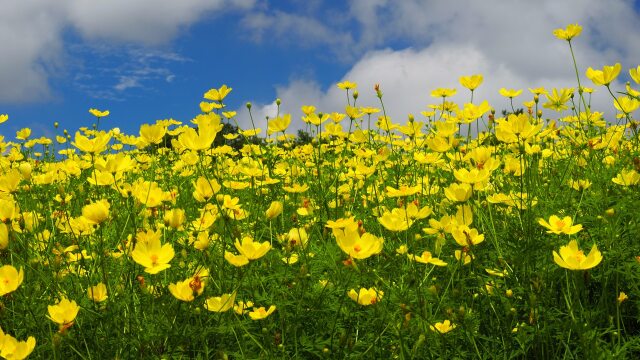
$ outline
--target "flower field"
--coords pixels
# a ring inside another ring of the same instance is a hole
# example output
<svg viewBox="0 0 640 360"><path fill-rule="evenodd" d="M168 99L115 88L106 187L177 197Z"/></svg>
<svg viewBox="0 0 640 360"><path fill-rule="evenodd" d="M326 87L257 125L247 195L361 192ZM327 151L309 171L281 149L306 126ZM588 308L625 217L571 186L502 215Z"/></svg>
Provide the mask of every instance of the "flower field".
<svg viewBox="0 0 640 360"><path fill-rule="evenodd" d="M621 64L579 71L574 58L576 88L501 89L507 109L472 96L484 80L481 74L460 77L460 87L470 95L468 103L456 104L447 100L459 90L442 88L432 91L434 104L405 121L386 117L382 87L374 87L379 104L359 104L357 84L346 81L336 85L346 92L344 111L324 113L309 104L300 121L281 113L266 121L251 118L252 127L240 130L236 113L225 109L224 102L233 89L224 86L205 92L200 114L191 121L161 120L141 126L138 134L126 134L109 124L109 112L91 109L95 126L67 132L55 126L56 138L32 138L30 128L21 129L14 138L0 137L0 356L7 358L210 358L229 359L262 358L400 358L634 358L640 354L640 139L634 113L640 105L640 66L628 70L633 83L619 90L612 83L621 73ZM611 94L611 109L591 109L590 96L595 90ZM553 33L572 48L582 29L576 24ZM306 138L288 133L295 121L304 122ZM0 115L0 123L11 121L8 115Z"/></svg>

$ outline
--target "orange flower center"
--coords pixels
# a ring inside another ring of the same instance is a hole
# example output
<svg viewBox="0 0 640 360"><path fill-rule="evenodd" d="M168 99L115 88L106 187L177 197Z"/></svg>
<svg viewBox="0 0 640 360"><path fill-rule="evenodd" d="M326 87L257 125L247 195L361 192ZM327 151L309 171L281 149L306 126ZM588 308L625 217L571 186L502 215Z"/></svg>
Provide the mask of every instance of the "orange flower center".
<svg viewBox="0 0 640 360"><path fill-rule="evenodd" d="M150 259L152 263L153 266L157 265L158 259L158 255L154 254L150 256Z"/></svg>
<svg viewBox="0 0 640 360"><path fill-rule="evenodd" d="M579 250L575 255L576 260L580 263L583 261L584 261L585 257L583 251Z"/></svg>

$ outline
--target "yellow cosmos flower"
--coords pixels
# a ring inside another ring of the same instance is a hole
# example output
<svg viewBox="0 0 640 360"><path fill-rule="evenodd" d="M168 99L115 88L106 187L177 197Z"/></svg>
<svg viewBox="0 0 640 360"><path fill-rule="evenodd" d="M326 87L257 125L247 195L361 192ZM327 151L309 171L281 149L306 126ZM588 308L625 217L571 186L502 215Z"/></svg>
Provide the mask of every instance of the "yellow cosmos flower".
<svg viewBox="0 0 640 360"><path fill-rule="evenodd" d="M408 258L411 260L421 263L426 264L430 264L438 266L447 266L447 263L439 259L432 256L431 252L427 251L424 251L420 256L411 254L407 254Z"/></svg>
<svg viewBox="0 0 640 360"><path fill-rule="evenodd" d="M564 268L571 270L585 270L590 269L598 265L602 260L602 256L595 243L587 256L584 255L583 251L578 248L578 244L575 240L571 240L568 245L560 247L559 254L555 251L553 251L553 255L555 263Z"/></svg>
<svg viewBox="0 0 640 360"><path fill-rule="evenodd" d="M49 305L48 308L49 319L56 323L60 325L67 325L72 324L78 313L80 308L74 300L69 301L66 297L62 297L55 305Z"/></svg>
<svg viewBox="0 0 640 360"><path fill-rule="evenodd" d="M474 90L482 84L483 80L483 75L481 74L474 74L476 75L467 76L463 76L459 78L459 81L462 86L472 91Z"/></svg>
<svg viewBox="0 0 640 360"><path fill-rule="evenodd" d="M87 292L88 298L96 303L105 301L108 297L107 292L107 288L105 284L101 282L96 285L89 288Z"/></svg>
<svg viewBox="0 0 640 360"><path fill-rule="evenodd" d="M282 202L278 201L273 201L270 206L265 212L265 215L268 220L271 220L275 218L281 214L283 210L283 206Z"/></svg>
<svg viewBox="0 0 640 360"><path fill-rule="evenodd" d="M0 114L0 124L6 122L9 118L10 117L6 114Z"/></svg>
<svg viewBox="0 0 640 360"><path fill-rule="evenodd" d="M270 135L274 133L280 132L284 132L289 126L291 122L291 115L289 114L285 114L281 116L268 121L268 128L267 133Z"/></svg>
<svg viewBox="0 0 640 360"><path fill-rule="evenodd" d="M249 315L252 320L260 320L265 318L270 315L276 310L276 306L275 305L271 305L267 311L264 307L260 307L249 312Z"/></svg>
<svg viewBox="0 0 640 360"><path fill-rule="evenodd" d="M462 169L454 170L454 175L456 179L462 183L470 184L474 184L486 181L490 175L489 171L486 169L481 169L473 168L470 170L463 168Z"/></svg>
<svg viewBox="0 0 640 360"><path fill-rule="evenodd" d="M100 153L106 150L108 144L111 139L111 135L107 133L102 133L95 136L94 138L90 139L79 132L75 132L75 140L72 144L80 150L84 152L95 154Z"/></svg>
<svg viewBox="0 0 640 360"><path fill-rule="evenodd" d="M451 233L455 240L458 245L463 246L474 246L484 241L484 234L479 234L477 229L470 229L467 225L462 225L452 229Z"/></svg>
<svg viewBox="0 0 640 360"><path fill-rule="evenodd" d="M236 249L245 257L250 260L255 260L260 258L266 254L271 248L271 244L267 241L261 243L255 242L250 236L244 236L241 242L236 239L235 245Z"/></svg>
<svg viewBox="0 0 640 360"><path fill-rule="evenodd" d="M13 360L19 360L27 358L35 348L36 342L35 338L31 336L25 341L19 341L12 336L4 333L2 329L0 329L0 356L3 358Z"/></svg>
<svg viewBox="0 0 640 360"><path fill-rule="evenodd" d="M167 286L170 292L176 299L187 302L190 302L194 300L194 292L190 284L192 280L191 278L175 283L171 283Z"/></svg>
<svg viewBox="0 0 640 360"><path fill-rule="evenodd" d="M407 230L413 223L413 221L407 217L406 213L399 211L394 211L390 212L385 212L382 216L378 218L378 222L382 225L388 230L398 232ZM400 210L398 209L392 209L395 210Z"/></svg>
<svg viewBox="0 0 640 360"><path fill-rule="evenodd" d="M89 109L89 113L98 118L105 117L109 115L110 113L108 110L102 111L99 110L94 108L90 108L92 109Z"/></svg>
<svg viewBox="0 0 640 360"><path fill-rule="evenodd" d="M31 134L31 129L29 128L22 128L16 132L16 139L22 140L26 140Z"/></svg>
<svg viewBox="0 0 640 360"><path fill-rule="evenodd" d="M539 132L542 127L542 123L532 124L531 119L528 115L523 113L518 115L510 114L507 119L500 119L496 121L496 137L501 141L507 143L514 143L531 138Z"/></svg>
<svg viewBox="0 0 640 360"><path fill-rule="evenodd" d="M421 191L421 187L420 185L412 186L402 185L397 189L387 185L386 190L386 195L389 197L401 197L410 196L416 194Z"/></svg>
<svg viewBox="0 0 640 360"><path fill-rule="evenodd" d="M2 223L0 223L0 250L3 250L7 248L9 244L9 229L6 224Z"/></svg>
<svg viewBox="0 0 640 360"><path fill-rule="evenodd" d="M638 84L640 84L640 65L639 65L635 68L633 68L629 70L630 77ZM3 116L0 116L0 120L2 117Z"/></svg>
<svg viewBox="0 0 640 360"><path fill-rule="evenodd" d="M141 139L147 144L159 144L162 142L167 131L166 127L158 124L152 125L146 124L141 125L139 132Z"/></svg>
<svg viewBox="0 0 640 360"><path fill-rule="evenodd" d="M617 63L612 66L604 66L602 70L595 70L590 67L586 70L586 76L596 85L601 85L608 86L619 74L621 70L621 63Z"/></svg>
<svg viewBox="0 0 640 360"><path fill-rule="evenodd" d="M213 143L217 135L222 129L223 126L220 122L219 117L213 118L211 116L207 117L207 115L201 115L199 124L198 125L198 132L196 129L189 127L178 136L178 142L183 148L195 151L201 151L209 149ZM208 114L213 115L215 114ZM208 119L210 120L203 120Z"/></svg>
<svg viewBox="0 0 640 360"><path fill-rule="evenodd" d="M462 184L453 183L448 187L444 189L444 193L447 198L451 201L456 202L464 202L468 200L472 194L472 186L468 183L460 183Z"/></svg>
<svg viewBox="0 0 640 360"><path fill-rule="evenodd" d="M163 220L164 220L165 225L175 229L183 229L182 225L186 220L185 210L177 208L176 209L172 209L165 212Z"/></svg>
<svg viewBox="0 0 640 360"><path fill-rule="evenodd" d="M131 254L132 257L135 262L145 267L145 272L151 274L155 274L170 267L169 263L173 258L175 254L172 245L168 243L163 245L158 237L154 237L144 242L138 242Z"/></svg>
<svg viewBox="0 0 640 360"><path fill-rule="evenodd" d="M433 97L439 98L440 97L445 98L450 97L456 94L457 90L454 88L440 88L433 90L430 95Z"/></svg>
<svg viewBox="0 0 640 360"><path fill-rule="evenodd" d="M443 322L439 322L433 325L430 325L430 329L435 332L437 332L441 334L443 334L447 333L456 328L456 325L450 322L450 320L444 320Z"/></svg>
<svg viewBox="0 0 640 360"><path fill-rule="evenodd" d="M381 300L384 294L383 290L378 290L374 287L367 289L362 287L357 293L355 289L351 289L347 294L351 299L361 305L366 306L375 304Z"/></svg>
<svg viewBox="0 0 640 360"><path fill-rule="evenodd" d="M614 107L622 113L617 114L617 118L622 118L635 111L640 107L640 102L638 99L629 97L628 96L624 96L617 99L618 100L613 100Z"/></svg>
<svg viewBox="0 0 640 360"><path fill-rule="evenodd" d="M220 296L216 297L211 297L207 299L203 307L209 311L216 312L225 312L231 309L234 305L235 299L237 294L238 293L234 292L230 294L224 294Z"/></svg>
<svg viewBox="0 0 640 360"><path fill-rule="evenodd" d="M333 233L336 239L338 246L347 254L351 257L357 259L364 259L381 252L383 248L383 239L370 233L360 234L359 229L347 228L342 229L334 229Z"/></svg>
<svg viewBox="0 0 640 360"><path fill-rule="evenodd" d="M570 216L566 216L561 219L555 215L550 216L548 223L545 219L539 219L538 222L539 224L548 229L547 233L572 235L578 232L582 229L582 225L578 224L573 226L573 221Z"/></svg>
<svg viewBox="0 0 640 360"><path fill-rule="evenodd" d="M196 201L201 202L206 202L221 190L221 185L214 179L208 179L201 175L193 184L194 188L193 196Z"/></svg>
<svg viewBox="0 0 640 360"><path fill-rule="evenodd" d="M337 87L341 89L346 90L352 89L357 87L357 84L349 81L342 81L344 82L337 83Z"/></svg>
<svg viewBox="0 0 640 360"><path fill-rule="evenodd" d="M571 39L580 35L582 31L582 27L580 25L576 24L570 24L568 25L567 25L566 29L559 28L554 30L553 35L559 39L564 40L570 41Z"/></svg>
<svg viewBox="0 0 640 360"><path fill-rule="evenodd" d="M82 209L82 215L89 223L94 224L99 224L103 222L109 218L110 203L105 199L103 199L96 202L86 205Z"/></svg>
<svg viewBox="0 0 640 360"><path fill-rule="evenodd" d="M5 265L0 268L0 296L3 296L7 294L16 290L20 286L23 281L24 277L24 273L22 267L19 271L11 265Z"/></svg>
<svg viewBox="0 0 640 360"><path fill-rule="evenodd" d="M628 295L624 292L621 291L617 299L618 303L621 303L628 299Z"/></svg>
<svg viewBox="0 0 640 360"><path fill-rule="evenodd" d="M627 186L636 185L640 182L640 173L633 169L628 170L622 170L615 178L611 178L613 183L623 186Z"/></svg>
<svg viewBox="0 0 640 360"><path fill-rule="evenodd" d="M223 85L218 89L211 89L206 92L203 97L208 100L217 101L221 102L232 90L233 89L226 86L228 85Z"/></svg>
<svg viewBox="0 0 640 360"><path fill-rule="evenodd" d="M241 254L242 255L236 255L228 251L225 251L224 257L228 262L234 266L239 267L247 265L249 263L249 259L245 256Z"/></svg>
<svg viewBox="0 0 640 360"><path fill-rule="evenodd" d="M501 95L508 98L514 98L518 96L522 93L522 92L521 88L520 90L511 89L501 88L499 91L500 95Z"/></svg>

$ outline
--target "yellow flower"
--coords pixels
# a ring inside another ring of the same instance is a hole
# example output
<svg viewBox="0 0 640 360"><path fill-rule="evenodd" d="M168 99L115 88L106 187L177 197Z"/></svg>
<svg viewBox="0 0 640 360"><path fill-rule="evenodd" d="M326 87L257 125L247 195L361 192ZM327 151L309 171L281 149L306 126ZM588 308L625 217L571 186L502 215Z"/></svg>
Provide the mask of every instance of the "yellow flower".
<svg viewBox="0 0 640 360"><path fill-rule="evenodd" d="M407 230L414 222L406 216L408 215L403 211L396 211L400 209L393 209L393 212L385 212L382 216L378 218L378 222L382 225L388 230L397 232Z"/></svg>
<svg viewBox="0 0 640 360"><path fill-rule="evenodd" d="M228 88L226 85L222 85L219 89L211 89L205 93L203 97L209 100L222 102L221 101L232 91L232 88Z"/></svg>
<svg viewBox="0 0 640 360"><path fill-rule="evenodd" d="M419 185L413 186L401 185L399 189L394 188L390 186L386 186L386 195L389 197L401 197L413 195L421 191L421 186Z"/></svg>
<svg viewBox="0 0 640 360"><path fill-rule="evenodd" d="M6 122L9 118L10 117L6 114L0 114L0 124Z"/></svg>
<svg viewBox="0 0 640 360"><path fill-rule="evenodd" d="M176 209L172 209L165 212L164 219L163 219L166 226L170 226L171 228L178 229L182 229L182 224L186 221L185 210L177 208Z"/></svg>
<svg viewBox="0 0 640 360"><path fill-rule="evenodd" d="M6 224L2 223L0 223L0 250L3 250L7 248L9 244L9 229Z"/></svg>
<svg viewBox="0 0 640 360"><path fill-rule="evenodd" d="M529 115L523 113L519 115L510 114L507 119L500 119L496 121L496 136L500 141L508 143L514 143L520 140L525 140L533 136L539 132L542 127L542 123L541 122L535 125L531 123Z"/></svg>
<svg viewBox="0 0 640 360"><path fill-rule="evenodd" d="M290 229L286 237L290 246L297 247L306 248L309 240L309 236L304 226L299 228L294 228Z"/></svg>
<svg viewBox="0 0 640 360"><path fill-rule="evenodd" d="M236 255L228 251L225 251L224 258L231 264L237 267L240 267L248 264L249 263L249 259L245 256L241 254L242 255Z"/></svg>
<svg viewBox="0 0 640 360"><path fill-rule="evenodd" d="M77 315L80 308L75 301L69 301L66 297L62 297L55 305L49 305L48 308L49 319L56 323L60 325L65 325L72 324Z"/></svg>
<svg viewBox="0 0 640 360"><path fill-rule="evenodd" d="M344 90L352 89L357 87L357 84L349 81L344 81L337 84L337 87Z"/></svg>
<svg viewBox="0 0 640 360"><path fill-rule="evenodd" d="M280 132L284 132L289 126L291 122L291 115L289 114L285 114L281 116L268 121L268 128L267 133L270 135L274 133Z"/></svg>
<svg viewBox="0 0 640 360"><path fill-rule="evenodd" d="M481 74L474 74L476 75L467 76L463 76L459 78L459 81L462 86L472 91L482 84L483 80L483 75Z"/></svg>
<svg viewBox="0 0 640 360"><path fill-rule="evenodd" d="M357 259L364 259L381 252L383 248L383 239L370 233L360 234L357 228L347 228L341 229L334 229L333 233L336 238L336 241L339 247L347 254L351 257Z"/></svg>
<svg viewBox="0 0 640 360"><path fill-rule="evenodd" d="M276 306L275 305L271 305L267 311L264 307L257 308L257 310L254 306L254 310L249 312L249 315L252 320L260 320L265 318L271 314L276 310Z"/></svg>
<svg viewBox="0 0 640 360"><path fill-rule="evenodd" d="M355 289L351 289L347 294L351 299L361 305L366 306L375 304L381 300L385 292L378 290L374 287L367 289L362 287L357 293Z"/></svg>
<svg viewBox="0 0 640 360"><path fill-rule="evenodd" d="M638 65L637 68L633 68L629 70L630 77L638 84L640 84L640 65ZM3 116L0 116L0 120L2 117Z"/></svg>
<svg viewBox="0 0 640 360"><path fill-rule="evenodd" d="M111 139L111 135L107 133L102 133L95 136L94 138L90 139L79 132L75 132L75 140L72 144L80 150L84 152L91 153L95 154L100 153L105 150L108 144Z"/></svg>
<svg viewBox="0 0 640 360"><path fill-rule="evenodd" d="M626 293L624 292L620 292L618 297L617 299L618 303L621 303L628 299L628 297Z"/></svg>
<svg viewBox="0 0 640 360"><path fill-rule="evenodd" d="M571 240L567 246L562 246L559 251L559 255L555 250L553 253L554 261L561 267L571 270L585 270L590 269L598 265L602 261L602 256L595 243L587 256L584 255L583 251L579 249L576 240Z"/></svg>
<svg viewBox="0 0 640 360"><path fill-rule="evenodd" d="M163 245L160 241L160 237L154 237L144 242L138 242L131 254L132 257L135 262L145 267L145 272L151 274L155 274L170 267L169 263L173 258L175 254L172 245L168 243Z"/></svg>
<svg viewBox="0 0 640 360"><path fill-rule="evenodd" d="M465 225L461 225L453 229L451 233L457 243L461 246L474 246L484 241L484 234L479 234L477 229L471 229Z"/></svg>
<svg viewBox="0 0 640 360"><path fill-rule="evenodd" d="M596 85L601 85L608 86L619 74L621 70L621 63L617 63L612 66L604 66L602 70L595 70L589 67L586 72L586 76Z"/></svg>
<svg viewBox="0 0 640 360"><path fill-rule="evenodd" d="M628 96L624 96L617 99L618 100L613 100L614 107L622 113L617 115L617 118L622 118L638 109L640 106L640 102L638 99L629 97Z"/></svg>
<svg viewBox="0 0 640 360"><path fill-rule="evenodd" d="M24 273L22 267L19 271L11 265L5 265L0 268L0 296L4 296L4 295L14 291L20 286L23 281L24 277Z"/></svg>
<svg viewBox="0 0 640 360"><path fill-rule="evenodd" d="M193 196L196 201L201 202L206 202L221 190L221 185L214 179L208 179L201 175L193 184L194 188Z"/></svg>
<svg viewBox="0 0 640 360"><path fill-rule="evenodd" d="M450 97L456 94L457 90L453 88L449 89L450 88L439 88L434 90L433 90L430 95L437 98L440 97L444 98L449 97Z"/></svg>
<svg viewBox="0 0 640 360"><path fill-rule="evenodd" d="M234 306L235 299L237 294L238 293L234 292L230 294L224 294L220 296L216 297L209 297L206 301L204 305L205 309L209 311L216 312L225 312L229 310Z"/></svg>
<svg viewBox="0 0 640 360"><path fill-rule="evenodd" d="M142 124L139 131L141 139L147 144L160 144L164 138L165 134L166 134L167 128L159 124L152 125L146 124Z"/></svg>
<svg viewBox="0 0 640 360"><path fill-rule="evenodd" d="M553 35L557 37L558 39L570 41L571 39L580 35L582 31L582 27L580 25L576 24L570 24L568 25L567 25L566 29L558 28L553 31Z"/></svg>
<svg viewBox="0 0 640 360"><path fill-rule="evenodd" d="M248 236L244 236L241 242L236 239L235 245L236 249L245 257L250 260L255 260L260 258L266 254L271 248L271 244L267 241L260 243L254 242L252 238Z"/></svg>
<svg viewBox="0 0 640 360"><path fill-rule="evenodd" d="M636 185L636 184L640 183L640 173L633 169L629 170L623 170L614 178L612 178L612 182L619 185L626 186Z"/></svg>
<svg viewBox="0 0 640 360"><path fill-rule="evenodd" d="M200 115L195 119L198 119L198 132L193 128L189 127L178 136L178 143L187 149L194 151L202 151L210 148L218 133L222 130L223 127L218 116L212 113L207 115Z"/></svg>
<svg viewBox="0 0 640 360"><path fill-rule="evenodd" d="M29 128L22 128L16 132L16 139L22 140L26 140L31 134L31 129Z"/></svg>
<svg viewBox="0 0 640 360"><path fill-rule="evenodd" d="M500 95L501 95L508 98L513 98L519 96L522 92L522 90L519 90L502 88L499 91Z"/></svg>
<svg viewBox="0 0 640 360"><path fill-rule="evenodd" d="M89 299L95 302L102 302L106 300L108 298L106 285L101 282L96 285L89 288L87 292Z"/></svg>
<svg viewBox="0 0 640 360"><path fill-rule="evenodd" d="M281 214L283 210L283 206L282 202L278 201L273 201L270 206L265 212L265 215L268 220L271 220L275 218Z"/></svg>
<svg viewBox="0 0 640 360"><path fill-rule="evenodd" d="M426 264L430 264L438 266L445 266L448 264L447 263L439 259L432 256L431 252L427 251L425 251L419 256L411 254L407 254L408 258L411 260L421 263Z"/></svg>
<svg viewBox="0 0 640 360"><path fill-rule="evenodd" d="M96 202L86 205L82 209L82 215L89 223L94 224L99 224L103 222L109 218L110 203L105 199L103 199Z"/></svg>
<svg viewBox="0 0 640 360"><path fill-rule="evenodd" d="M443 322L439 322L433 325L430 325L430 329L435 332L437 332L441 334L444 334L456 328L456 325L451 323L450 320L444 320Z"/></svg>
<svg viewBox="0 0 640 360"><path fill-rule="evenodd" d="M462 169L454 170L454 175L456 179L462 183L473 184L483 182L489 179L490 174L487 169L481 169L473 168L470 170L463 168Z"/></svg>
<svg viewBox="0 0 640 360"><path fill-rule="evenodd" d="M238 301L236 305L233 306L234 312L235 312L239 315L243 315L249 312L249 308L253 307L253 302L249 301L246 302L242 301Z"/></svg>
<svg viewBox="0 0 640 360"><path fill-rule="evenodd" d="M5 334L0 328L0 356L6 359L15 360L19 360L27 358L34 349L36 344L36 339L32 336L28 337L27 341L19 341L9 334Z"/></svg>
<svg viewBox="0 0 640 360"><path fill-rule="evenodd" d="M89 111L92 115L99 118L108 116L110 113L108 110L102 111L99 110L94 108L91 108Z"/></svg>
<svg viewBox="0 0 640 360"><path fill-rule="evenodd" d="M192 279L190 278L183 281L180 281L176 283L170 283L168 286L170 293L177 299L182 301L189 302L194 300L194 292L191 286Z"/></svg>
<svg viewBox="0 0 640 360"><path fill-rule="evenodd" d="M444 193L446 197L450 200L454 202L465 202L471 197L472 193L472 186L468 183L460 183L462 184L453 183L448 187L444 189Z"/></svg>
<svg viewBox="0 0 640 360"><path fill-rule="evenodd" d="M555 215L551 215L548 222L542 218L538 219L538 223L548 229L547 233L572 235L578 232L582 229L582 225L578 224L573 226L573 222L570 216L566 216L561 219Z"/></svg>

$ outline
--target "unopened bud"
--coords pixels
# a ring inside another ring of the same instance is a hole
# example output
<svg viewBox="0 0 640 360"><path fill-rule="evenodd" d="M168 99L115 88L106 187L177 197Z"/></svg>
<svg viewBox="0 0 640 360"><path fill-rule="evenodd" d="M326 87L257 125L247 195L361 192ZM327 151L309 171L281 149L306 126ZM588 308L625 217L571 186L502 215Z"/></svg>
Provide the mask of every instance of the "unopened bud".
<svg viewBox="0 0 640 360"><path fill-rule="evenodd" d="M247 102L246 105L247 109L249 109L250 110L252 106L253 105L249 102Z"/></svg>

